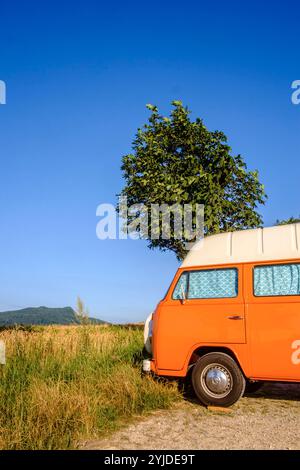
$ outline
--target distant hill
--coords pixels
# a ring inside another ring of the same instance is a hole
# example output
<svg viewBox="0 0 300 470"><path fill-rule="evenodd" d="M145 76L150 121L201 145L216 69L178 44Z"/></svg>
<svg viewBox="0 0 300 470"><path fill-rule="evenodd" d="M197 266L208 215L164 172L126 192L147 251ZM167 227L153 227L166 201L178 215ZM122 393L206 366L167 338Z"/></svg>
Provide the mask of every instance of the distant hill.
<svg viewBox="0 0 300 470"><path fill-rule="evenodd" d="M71 307L57 308L50 308L42 306L40 307L31 307L19 310L12 311L0 312L0 327L16 325L46 325L57 324L61 325L78 324L80 323L77 318L75 312ZM107 322L93 318L89 318L90 322L97 324L103 324Z"/></svg>

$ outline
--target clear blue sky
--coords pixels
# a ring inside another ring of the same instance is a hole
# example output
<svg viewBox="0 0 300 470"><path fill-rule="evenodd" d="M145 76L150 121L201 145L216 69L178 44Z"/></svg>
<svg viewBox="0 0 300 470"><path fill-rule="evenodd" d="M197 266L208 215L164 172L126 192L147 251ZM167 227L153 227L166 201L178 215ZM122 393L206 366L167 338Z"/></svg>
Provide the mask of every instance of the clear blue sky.
<svg viewBox="0 0 300 470"><path fill-rule="evenodd" d="M0 79L7 83L7 104L0 106L0 211L0 310L32 306L74 306L77 294L82 297L93 315L112 321L143 320L165 292L178 265L174 255L150 251L143 241L101 241L96 238L96 208L99 203L114 201L123 184L120 169L121 156L129 152L136 129L147 120L146 103L157 104L163 113L168 113L172 99L180 99L191 108L193 117L202 117L209 128L224 130L234 151L243 155L250 169L258 169L270 199L261 211L266 225L272 225L276 219L299 215L300 139L300 107L291 104L291 82L300 78L300 54L299 41L300 7L296 2L224 1L107 2L95 1L13 1L0 3Z"/></svg>

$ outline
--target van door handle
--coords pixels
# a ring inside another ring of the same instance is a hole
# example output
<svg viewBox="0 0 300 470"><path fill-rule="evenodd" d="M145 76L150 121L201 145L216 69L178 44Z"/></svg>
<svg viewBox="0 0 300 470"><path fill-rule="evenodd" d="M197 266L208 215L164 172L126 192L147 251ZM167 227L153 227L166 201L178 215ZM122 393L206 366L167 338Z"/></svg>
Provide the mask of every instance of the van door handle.
<svg viewBox="0 0 300 470"><path fill-rule="evenodd" d="M228 319L233 320L243 320L244 318L244 317L237 315L232 315L234 316L229 316Z"/></svg>

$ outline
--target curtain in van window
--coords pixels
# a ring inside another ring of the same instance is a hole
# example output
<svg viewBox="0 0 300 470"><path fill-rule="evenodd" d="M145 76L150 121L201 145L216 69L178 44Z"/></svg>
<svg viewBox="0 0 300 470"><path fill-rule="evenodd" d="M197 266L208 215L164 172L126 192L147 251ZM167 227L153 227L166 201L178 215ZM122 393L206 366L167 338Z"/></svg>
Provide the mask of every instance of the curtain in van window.
<svg viewBox="0 0 300 470"><path fill-rule="evenodd" d="M215 270L206 270L190 272L188 298L193 299L218 298L225 298L236 297L238 294L238 273L237 269L217 269Z"/></svg>
<svg viewBox="0 0 300 470"><path fill-rule="evenodd" d="M254 268L254 296L275 296L296 295L300 295L300 264L287 264L289 265L284 265L262 266Z"/></svg>

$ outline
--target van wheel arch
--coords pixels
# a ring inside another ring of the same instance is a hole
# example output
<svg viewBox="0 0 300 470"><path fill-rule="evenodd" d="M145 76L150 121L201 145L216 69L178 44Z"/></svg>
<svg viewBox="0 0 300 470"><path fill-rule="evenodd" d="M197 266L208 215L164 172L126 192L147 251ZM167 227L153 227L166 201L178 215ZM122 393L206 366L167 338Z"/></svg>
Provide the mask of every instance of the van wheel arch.
<svg viewBox="0 0 300 470"><path fill-rule="evenodd" d="M224 347L214 347L202 346L204 347L200 347L193 351L190 358L188 365L188 371L193 368L199 358L207 354L212 352L221 353L227 354L229 356L236 362L245 378L246 380L247 378L236 355L235 354L231 349Z"/></svg>

